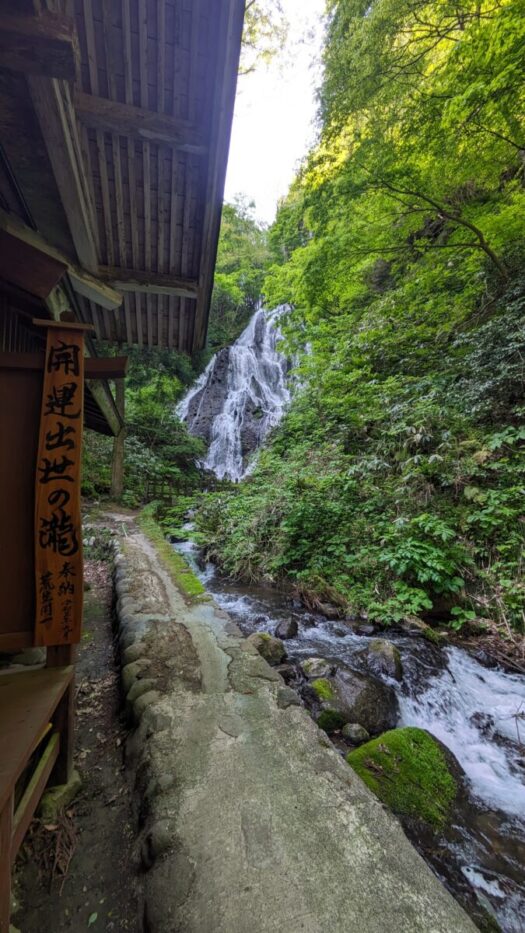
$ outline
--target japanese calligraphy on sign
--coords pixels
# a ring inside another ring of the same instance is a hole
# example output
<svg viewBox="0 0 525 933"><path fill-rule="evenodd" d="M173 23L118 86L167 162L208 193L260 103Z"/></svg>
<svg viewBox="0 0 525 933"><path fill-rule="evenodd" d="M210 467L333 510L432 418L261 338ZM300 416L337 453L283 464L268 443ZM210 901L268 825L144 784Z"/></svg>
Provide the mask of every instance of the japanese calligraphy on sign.
<svg viewBox="0 0 525 933"><path fill-rule="evenodd" d="M80 641L83 593L80 497L80 467L82 444L84 378L83 330L62 326L48 326L38 453L36 469L35 528L36 612L35 645L55 645L72 644Z"/></svg>

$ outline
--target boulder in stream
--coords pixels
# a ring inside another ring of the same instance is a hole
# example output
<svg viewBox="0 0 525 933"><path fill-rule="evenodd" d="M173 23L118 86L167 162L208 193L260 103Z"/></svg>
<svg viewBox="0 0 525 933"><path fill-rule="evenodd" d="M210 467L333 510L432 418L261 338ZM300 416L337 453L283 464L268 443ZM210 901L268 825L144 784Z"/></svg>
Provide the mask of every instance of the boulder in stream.
<svg viewBox="0 0 525 933"><path fill-rule="evenodd" d="M462 769L452 754L433 736L425 730L414 727L406 727L391 730L349 752L345 759L372 791L406 824L413 829L416 825L436 833L444 828L451 816L462 787Z"/></svg>
<svg viewBox="0 0 525 933"><path fill-rule="evenodd" d="M285 640L295 638L298 633L298 625L297 620L292 617L281 620L276 627L275 632L275 636L280 639Z"/></svg>
<svg viewBox="0 0 525 933"><path fill-rule="evenodd" d="M311 679L327 677L335 672L335 667L334 663L322 658L311 657L300 662L300 666L305 676Z"/></svg>
<svg viewBox="0 0 525 933"><path fill-rule="evenodd" d="M281 664L286 654L283 642L279 639L266 632L255 632L247 638L247 642L251 643L265 660L271 665L277 665Z"/></svg>
<svg viewBox="0 0 525 933"><path fill-rule="evenodd" d="M391 642L385 639L373 639L368 645L366 651L366 663L371 672L379 676L384 675L401 682L403 675L403 671L400 653L396 646Z"/></svg>
<svg viewBox="0 0 525 933"><path fill-rule="evenodd" d="M372 735L376 735L394 727L397 721L398 707L396 695L392 687L383 683L375 678L357 672L345 667L339 667L333 675L317 678L311 681L310 686L316 694L317 701L321 708L321 712L317 720L319 726L327 731L333 731L340 728L346 723L358 723Z"/></svg>
<svg viewBox="0 0 525 933"><path fill-rule="evenodd" d="M374 678L341 666L337 670L332 680L336 697L336 707L345 715L345 721L359 723L372 735L376 735L394 727L397 723L398 715L398 703L394 688Z"/></svg>
<svg viewBox="0 0 525 933"><path fill-rule="evenodd" d="M361 745L370 740L370 736L366 729L358 723L346 723L341 730L343 737L349 740L354 745Z"/></svg>

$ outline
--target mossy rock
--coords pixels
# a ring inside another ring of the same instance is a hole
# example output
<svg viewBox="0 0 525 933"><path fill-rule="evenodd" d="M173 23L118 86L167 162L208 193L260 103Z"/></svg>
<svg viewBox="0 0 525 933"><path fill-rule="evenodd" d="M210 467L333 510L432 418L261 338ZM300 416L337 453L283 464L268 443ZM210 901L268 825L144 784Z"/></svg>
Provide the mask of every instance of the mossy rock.
<svg viewBox="0 0 525 933"><path fill-rule="evenodd" d="M329 734L341 729L344 725L346 720L340 711L332 708L327 708L322 710L317 719L317 725L322 729Z"/></svg>
<svg viewBox="0 0 525 933"><path fill-rule="evenodd" d="M429 733L416 727L404 727L387 732L347 754L346 760L367 785L400 819L412 824L421 823L434 830L440 830L449 819L460 789L461 779L461 769L451 754Z"/></svg>
<svg viewBox="0 0 525 933"><path fill-rule="evenodd" d="M335 698L335 692L331 683L327 678L319 678L311 681L311 686L320 701L324 701L329 702Z"/></svg>
<svg viewBox="0 0 525 933"><path fill-rule="evenodd" d="M281 664L286 655L285 648L283 642L270 634L265 632L256 632L247 637L247 642L251 643L262 657L271 665L277 665Z"/></svg>
<svg viewBox="0 0 525 933"><path fill-rule="evenodd" d="M370 670L375 674L382 676L384 675L401 682L403 675L403 670L400 653L397 647L389 641L385 639L373 639L368 645L366 654L367 664Z"/></svg>

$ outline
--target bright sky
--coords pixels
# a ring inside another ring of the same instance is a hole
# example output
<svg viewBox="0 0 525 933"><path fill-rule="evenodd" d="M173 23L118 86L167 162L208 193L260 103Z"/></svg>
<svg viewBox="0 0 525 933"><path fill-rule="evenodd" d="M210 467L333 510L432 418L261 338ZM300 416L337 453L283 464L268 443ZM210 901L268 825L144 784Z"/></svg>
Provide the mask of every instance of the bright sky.
<svg viewBox="0 0 525 933"><path fill-rule="evenodd" d="M320 73L319 60L323 31L322 18L326 0L281 0L290 27L285 52L276 57L269 66L260 65L254 73L239 77L225 194L226 200L231 200L238 193L246 195L256 203L255 213L258 219L271 223L274 219L278 197L285 195L298 164L314 139L313 120L316 106L314 94Z"/></svg>

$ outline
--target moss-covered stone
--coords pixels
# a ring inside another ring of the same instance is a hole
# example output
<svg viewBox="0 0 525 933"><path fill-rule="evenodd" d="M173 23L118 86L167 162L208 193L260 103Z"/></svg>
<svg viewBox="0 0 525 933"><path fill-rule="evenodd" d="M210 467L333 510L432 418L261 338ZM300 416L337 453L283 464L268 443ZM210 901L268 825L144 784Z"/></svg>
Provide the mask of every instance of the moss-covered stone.
<svg viewBox="0 0 525 933"><path fill-rule="evenodd" d="M334 699L335 693L331 683L327 678L319 678L311 682L311 687L315 692L319 700L328 702Z"/></svg>
<svg viewBox="0 0 525 933"><path fill-rule="evenodd" d="M445 633L438 631L434 629L427 625L422 631L422 637L428 641L439 646L445 645L448 639Z"/></svg>
<svg viewBox="0 0 525 933"><path fill-rule="evenodd" d="M338 710L327 708L322 711L317 719L317 725L326 732L330 734L331 733L342 728L345 723L345 718Z"/></svg>
<svg viewBox="0 0 525 933"><path fill-rule="evenodd" d="M331 662L322 658L311 657L300 662L300 666L304 674L309 678L323 678L331 674L335 668L335 665Z"/></svg>
<svg viewBox="0 0 525 933"><path fill-rule="evenodd" d="M265 632L256 632L247 637L247 642L253 645L262 657L271 665L277 665L281 664L286 655L283 642L270 634Z"/></svg>
<svg viewBox="0 0 525 933"><path fill-rule="evenodd" d="M438 829L446 823L459 791L458 778L453 774L452 758L436 739L424 730L412 726L392 730L350 752L346 757L347 761L366 784L392 811L402 819L424 823L433 829Z"/></svg>

